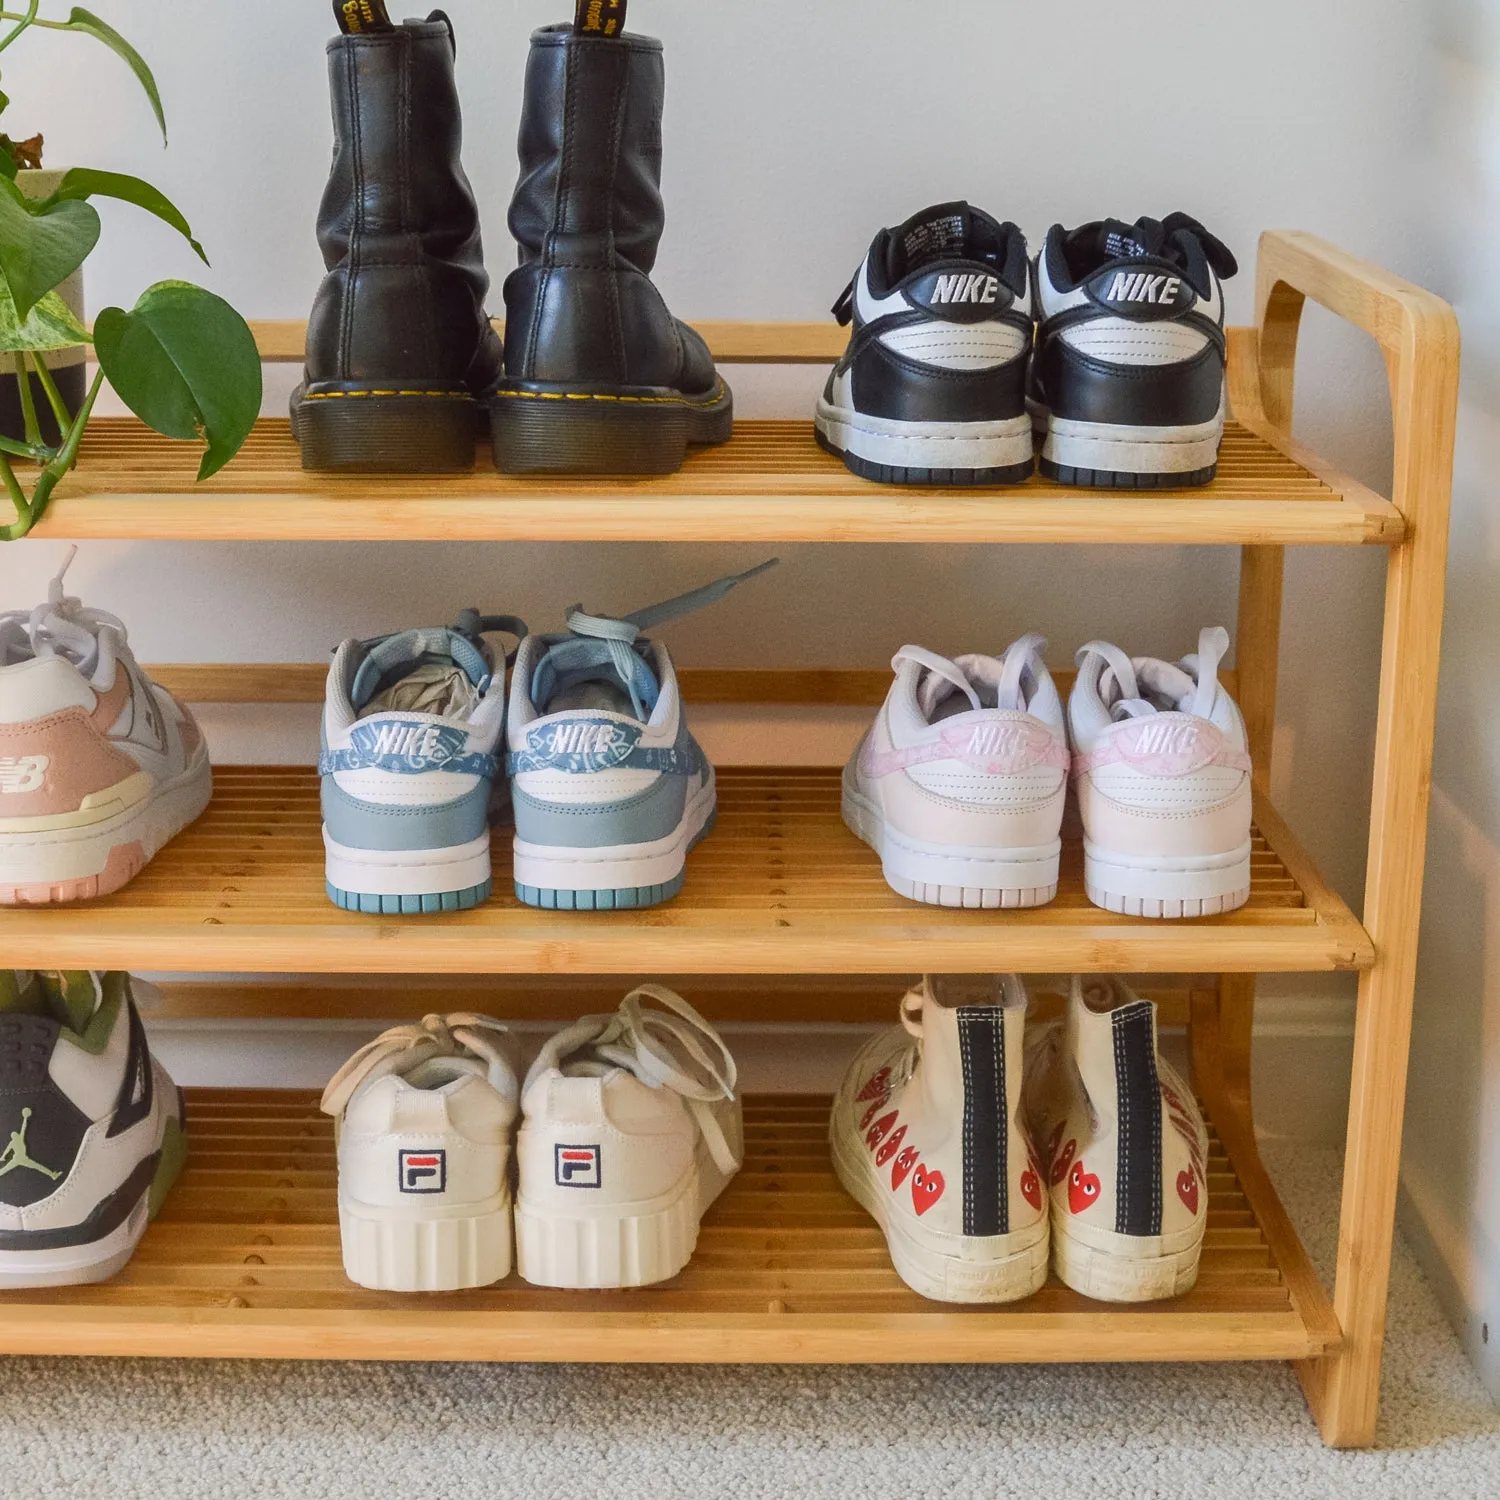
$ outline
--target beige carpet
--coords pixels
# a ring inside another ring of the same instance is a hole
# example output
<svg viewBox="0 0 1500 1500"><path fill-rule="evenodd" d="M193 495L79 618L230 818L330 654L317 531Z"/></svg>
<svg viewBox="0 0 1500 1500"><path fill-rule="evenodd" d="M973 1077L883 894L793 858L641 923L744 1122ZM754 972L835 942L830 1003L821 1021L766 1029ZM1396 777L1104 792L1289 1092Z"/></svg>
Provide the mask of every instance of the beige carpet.
<svg viewBox="0 0 1500 1500"><path fill-rule="evenodd" d="M1146 1500L1201 1496L1224 1500L1479 1500L1500 1495L1500 1418L1468 1365L1410 1255L1400 1247L1395 1267L1378 1450L1337 1454L1323 1449L1292 1373L1284 1365L1095 1367L685 1368L258 1364L18 1359L0 1361L0 1497L168 1500L290 1495L320 1500L447 1497L732 1497L737 1500L799 1496L916 1500L920 1497ZM1338 1161L1332 1153L1280 1147L1267 1157L1312 1252L1325 1264L1334 1238Z"/></svg>

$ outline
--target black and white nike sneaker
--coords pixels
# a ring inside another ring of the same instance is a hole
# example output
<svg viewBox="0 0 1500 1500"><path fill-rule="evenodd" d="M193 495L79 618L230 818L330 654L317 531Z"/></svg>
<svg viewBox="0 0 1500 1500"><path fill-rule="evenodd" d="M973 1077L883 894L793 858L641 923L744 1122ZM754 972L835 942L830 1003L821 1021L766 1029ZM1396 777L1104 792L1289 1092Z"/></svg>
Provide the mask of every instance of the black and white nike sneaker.
<svg viewBox="0 0 1500 1500"><path fill-rule="evenodd" d="M0 971L0 1289L68 1285L106 1280L125 1265L183 1166L186 1149L180 1092L150 1052L132 991L141 984L126 973Z"/></svg>
<svg viewBox="0 0 1500 1500"><path fill-rule="evenodd" d="M1033 331L1025 238L1015 224L999 222L965 202L930 207L897 228L880 231L858 273L833 308L836 319L853 330L848 348L831 375L815 414L817 440L857 474L880 482L940 485L984 485L1022 482L1034 472L1033 439L1025 405L1025 375Z"/></svg>
<svg viewBox="0 0 1500 1500"><path fill-rule="evenodd" d="M1204 484L1213 479L1224 422L1225 361L1224 312L1220 281L1238 270L1232 253L1194 219L1177 212L1160 222L1144 217L1132 225L1113 220L1093 222L1071 231L1053 226L1034 265L1037 330L1028 401L1042 444L1040 465L1043 475L1073 485L1129 488L1177 487Z"/></svg>

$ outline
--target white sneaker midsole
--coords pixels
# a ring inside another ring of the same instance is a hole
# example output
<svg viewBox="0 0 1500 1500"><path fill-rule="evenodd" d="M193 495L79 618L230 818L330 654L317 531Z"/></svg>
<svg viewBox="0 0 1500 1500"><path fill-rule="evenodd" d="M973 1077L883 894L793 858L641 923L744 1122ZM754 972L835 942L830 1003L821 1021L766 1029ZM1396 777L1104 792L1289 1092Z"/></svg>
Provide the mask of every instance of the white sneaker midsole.
<svg viewBox="0 0 1500 1500"><path fill-rule="evenodd" d="M1189 856L1130 856L1103 849L1085 840L1085 884L1116 895L1166 900L1188 900L1228 896L1247 890L1250 886L1251 844L1248 839L1240 848L1223 853Z"/></svg>
<svg viewBox="0 0 1500 1500"><path fill-rule="evenodd" d="M1057 886L1061 839L1033 847L987 848L980 846L939 844L918 840L892 828L872 801L850 785L847 777L844 784L842 814L847 827L879 853L888 880L893 876L907 883L972 889L1027 890Z"/></svg>
<svg viewBox="0 0 1500 1500"><path fill-rule="evenodd" d="M50 1249L0 1251L0 1289L88 1284L110 1279L128 1262L145 1231L149 1220L150 1189L149 1185L125 1220L106 1236L90 1243Z"/></svg>
<svg viewBox="0 0 1500 1500"><path fill-rule="evenodd" d="M492 878L491 841L488 832L465 845L419 850L369 850L343 846L332 839L324 827L326 881L336 889L355 894L378 895L430 895L449 894L479 886Z"/></svg>
<svg viewBox="0 0 1500 1500"><path fill-rule="evenodd" d="M636 844L590 847L548 846L514 839L513 871L515 884L545 890L595 891L646 887L668 883L682 873L690 846L707 825L716 807L716 782L711 775L697 791L689 794L676 830L662 839Z"/></svg>
<svg viewBox="0 0 1500 1500"><path fill-rule="evenodd" d="M399 1291L441 1291L488 1285L509 1275L512 1262L512 1203L508 1187L493 1198L477 1203L453 1205L372 1205L339 1196L339 1211L343 1264L351 1282L373 1289Z"/></svg>
<svg viewBox="0 0 1500 1500"><path fill-rule="evenodd" d="M1145 426L1095 423L1053 417L1047 409L1032 403L1030 419L1043 439L1041 457L1060 466L1130 473L1189 473L1215 464L1224 426L1223 412L1207 422L1188 425Z"/></svg>
<svg viewBox="0 0 1500 1500"><path fill-rule="evenodd" d="M985 470L1028 463L1034 458L1031 419L1026 415L989 422L910 422L869 416L849 408L836 407L820 397L816 414L817 429L834 448L877 464L900 467Z"/></svg>
<svg viewBox="0 0 1500 1500"><path fill-rule="evenodd" d="M78 880L104 873L113 849L138 843L147 861L167 842L204 812L212 796L212 771L205 751L174 781L162 783L149 797L98 823L65 823L53 828L37 828L33 819L24 831L6 831L6 820L0 817L0 886L38 884Z"/></svg>

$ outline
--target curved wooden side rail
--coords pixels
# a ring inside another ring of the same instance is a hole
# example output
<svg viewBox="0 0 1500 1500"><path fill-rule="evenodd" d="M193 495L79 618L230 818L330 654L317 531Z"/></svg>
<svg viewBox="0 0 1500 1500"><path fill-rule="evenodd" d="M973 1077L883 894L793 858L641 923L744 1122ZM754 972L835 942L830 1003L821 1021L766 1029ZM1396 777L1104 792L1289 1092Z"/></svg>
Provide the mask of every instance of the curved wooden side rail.
<svg viewBox="0 0 1500 1500"><path fill-rule="evenodd" d="M1296 353L1302 310L1308 297L1370 335L1382 349L1389 379L1394 441L1391 501L1405 522L1405 536L1389 553L1364 915L1377 961L1360 979L1334 1304L1344 1339L1336 1352L1300 1363L1299 1373L1326 1440L1336 1446L1365 1446L1374 1440L1410 1037L1440 643L1459 365L1459 332L1453 309L1443 300L1308 233L1270 230L1260 238L1254 350L1241 349L1230 394L1237 419L1294 455L1302 449L1292 437ZM1243 553L1238 651L1242 702L1251 731L1257 783L1269 786L1283 554L1281 547L1245 547ZM1223 1078L1245 1080L1242 1104L1246 1129L1254 977L1237 976L1222 982L1213 1021Z"/></svg>

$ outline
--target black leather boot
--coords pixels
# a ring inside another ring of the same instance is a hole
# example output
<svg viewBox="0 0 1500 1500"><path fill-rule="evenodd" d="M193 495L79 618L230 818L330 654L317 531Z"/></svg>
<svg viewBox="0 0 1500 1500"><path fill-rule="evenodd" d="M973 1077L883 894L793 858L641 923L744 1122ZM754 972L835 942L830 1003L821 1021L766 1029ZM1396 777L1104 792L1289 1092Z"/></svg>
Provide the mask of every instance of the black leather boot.
<svg viewBox="0 0 1500 1500"><path fill-rule="evenodd" d="M471 469L485 422L486 401L502 374L502 348L483 308L488 289L475 199L460 162L461 120L454 75L454 38L447 16L436 11L426 22L410 21L337 37L328 47L335 139L333 166L318 218L318 237L328 269L309 320L304 381L291 397L292 423L306 469L366 472L439 472Z"/></svg>
<svg viewBox="0 0 1500 1500"><path fill-rule="evenodd" d="M650 278L664 222L660 180L664 72L660 41L627 33L591 36L564 24L534 32L526 73L519 147L521 173L508 220L520 247L520 267L506 279L505 380L491 405L496 465L504 472L665 473L679 468L689 444L724 443L732 433L732 398L699 334L673 318Z"/></svg>

